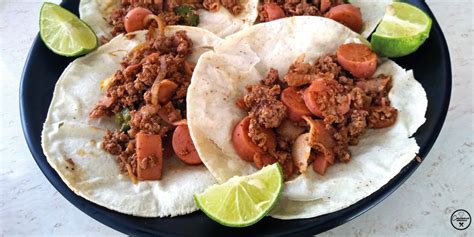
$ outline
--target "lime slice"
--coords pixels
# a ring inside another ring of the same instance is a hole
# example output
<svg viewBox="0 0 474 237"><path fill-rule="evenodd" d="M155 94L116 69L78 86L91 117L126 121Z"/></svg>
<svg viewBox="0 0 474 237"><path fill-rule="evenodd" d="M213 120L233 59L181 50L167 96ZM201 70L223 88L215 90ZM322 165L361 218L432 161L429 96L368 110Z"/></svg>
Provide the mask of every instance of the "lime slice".
<svg viewBox="0 0 474 237"><path fill-rule="evenodd" d="M269 213L276 202L282 190L283 184L283 176L280 164L277 163L267 166L255 173L247 176L237 177L230 178L226 183L219 185L214 185L210 187L204 192L194 196L196 202L199 208L209 217L220 224L231 227L243 227L251 225L257 222Z"/></svg>
<svg viewBox="0 0 474 237"><path fill-rule="evenodd" d="M425 41L429 37L429 33L431 28L432 22L431 18L425 13L419 9L407 3L395 2L386 7L387 8L384 16L371 38L372 49L383 56L390 57L399 57L407 55L417 50Z"/></svg>
<svg viewBox="0 0 474 237"><path fill-rule="evenodd" d="M48 48L57 54L70 57L73 56L77 56L85 54L95 49L98 45L98 40L92 29L85 23L72 13L58 5L51 3L45 2L41 8L40 17L40 34L41 38Z"/></svg>

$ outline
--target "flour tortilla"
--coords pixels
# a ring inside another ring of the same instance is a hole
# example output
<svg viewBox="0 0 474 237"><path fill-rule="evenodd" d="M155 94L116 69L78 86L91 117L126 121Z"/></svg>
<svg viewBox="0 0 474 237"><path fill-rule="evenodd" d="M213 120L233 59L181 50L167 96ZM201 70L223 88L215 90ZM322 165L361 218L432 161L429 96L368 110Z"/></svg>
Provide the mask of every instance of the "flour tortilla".
<svg viewBox="0 0 474 237"><path fill-rule="evenodd" d="M334 53L339 45L349 42L364 42L363 37L330 19L317 17L292 17L258 25L228 37L212 52L208 52L202 55L195 69L191 85L188 90L188 124L199 155L209 170L221 183L236 175L249 175L257 170L253 164L242 160L236 153L232 145L231 136L234 126L247 114L234 104L246 93L245 86L257 84L271 67L276 68L282 79L290 65L297 57L304 53L307 61L313 62L317 57L330 53ZM330 167L324 176L316 175L312 169L294 179L286 183L282 198L270 215L282 219L309 218L342 209L366 197L384 185L414 158L419 149L415 139L409 137L424 123L427 104L426 94L421 85L414 79L412 71L407 71L390 60L383 60L379 64L376 74L387 74L393 76L393 87L389 95L392 104L399 112L397 122L391 128L370 130L361 138L359 145L350 147L353 157L348 164L336 164Z"/></svg>
<svg viewBox="0 0 474 237"><path fill-rule="evenodd" d="M355 6L359 8L361 11L363 22L363 26L360 34L366 38L368 38L375 29L385 14L385 10L386 6L390 4L393 0L351 0L350 3Z"/></svg>
<svg viewBox="0 0 474 237"><path fill-rule="evenodd" d="M97 204L116 211L137 216L150 217L176 216L192 212L197 209L193 200L193 194L202 192L209 186L215 183L214 179L204 166L189 166L184 164L175 157L165 157L164 161L162 181L143 181L133 185L128 175L120 172L115 157L101 149L101 142L106 129L113 129L117 128L112 118L95 120L90 120L87 115L101 96L100 81L114 74L120 67L119 63L129 51L145 39L145 31L136 32L135 38L129 39L121 34L95 51L71 63L63 73L57 83L42 134L42 146L48 162L57 172L65 183L77 194ZM170 35L179 30L186 30L188 36L193 42L193 53L189 60L195 62L202 53L210 50L222 40L208 31L198 28L178 26L166 27L166 34ZM67 160L71 159L74 165Z"/></svg>
<svg viewBox="0 0 474 237"><path fill-rule="evenodd" d="M211 12L204 10L198 10L200 21L198 27L209 30L219 36L224 37L251 26L257 17L258 14L257 9L258 0L241 0L244 10L237 16L232 15L228 10L221 6L218 12ZM108 38L111 37L110 33L112 28L106 21L111 14L113 8L119 5L120 0L80 0L79 11L81 19L85 21L94 30L98 37L104 36Z"/></svg>

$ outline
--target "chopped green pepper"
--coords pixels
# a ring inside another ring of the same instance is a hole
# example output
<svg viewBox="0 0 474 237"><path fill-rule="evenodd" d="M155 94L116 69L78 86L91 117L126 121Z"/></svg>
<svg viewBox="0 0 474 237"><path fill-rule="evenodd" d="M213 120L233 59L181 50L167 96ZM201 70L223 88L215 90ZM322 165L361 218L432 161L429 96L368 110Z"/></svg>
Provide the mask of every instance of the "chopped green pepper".
<svg viewBox="0 0 474 237"><path fill-rule="evenodd" d="M122 131L125 132L127 132L130 128L129 122L131 119L130 111L129 110L125 108L120 113L116 113L115 116L115 120L116 124L120 126Z"/></svg>
<svg viewBox="0 0 474 237"><path fill-rule="evenodd" d="M130 129L130 125L128 123L124 123L123 125L122 123L121 130L121 131L126 132Z"/></svg>
<svg viewBox="0 0 474 237"><path fill-rule="evenodd" d="M191 6L186 5L182 5L174 8L174 11L176 15L180 16L180 24L191 26L197 26L199 23L199 16Z"/></svg>
<svg viewBox="0 0 474 237"><path fill-rule="evenodd" d="M122 116L125 122L127 122L131 120L131 118L130 111L128 109L124 109L121 111L122 115Z"/></svg>

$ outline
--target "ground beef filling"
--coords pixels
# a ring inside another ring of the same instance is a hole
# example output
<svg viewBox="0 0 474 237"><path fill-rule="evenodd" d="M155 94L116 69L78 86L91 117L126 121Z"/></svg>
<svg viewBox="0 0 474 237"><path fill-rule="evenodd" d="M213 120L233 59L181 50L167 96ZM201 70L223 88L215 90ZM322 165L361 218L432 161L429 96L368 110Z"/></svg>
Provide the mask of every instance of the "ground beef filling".
<svg viewBox="0 0 474 237"><path fill-rule="evenodd" d="M130 52L121 62L121 67L110 80L104 96L95 106L88 116L92 119L114 116L122 128L107 131L103 139L102 148L116 157L121 170L133 176L137 176L137 166L143 168L152 167L157 163L154 156L147 157L137 164L135 144L136 134L140 132L148 134L159 135L165 140L172 135L174 127L173 123L186 118L185 97L192 74L194 64L185 60L191 53L193 43L186 35L185 31L178 31L173 36L167 37L162 35L157 37L147 36L147 41ZM177 85L176 91L168 101L153 105L152 96L153 85L164 80L169 80Z"/></svg>
<svg viewBox="0 0 474 237"><path fill-rule="evenodd" d="M305 89L315 80L325 81L325 90L317 94L315 102L323 113L319 116L313 115L309 116L312 120L323 123L318 133L326 136L320 137L318 143L310 144L316 153L322 152L335 158L335 162L347 162L352 158L348 146L358 144L360 138L368 128L384 128L394 124L397 117L397 110L390 106L388 94L392 86L391 76L381 75L368 79L354 78L338 64L335 55L327 55L319 58L312 64L303 62L303 58L298 58L290 67L282 82L278 79L278 71L272 68L262 80L260 84L247 87L248 92L242 99L237 102L238 106L248 112L250 119L249 136L254 143L260 147L263 152L257 152L254 157L254 163L259 168L272 163L279 162L282 166L286 181L298 171L293 163L292 152L292 145L298 136L310 130L310 126L306 121L293 122L288 117L288 109L281 100L281 91L291 85L298 90L298 95L302 97ZM267 142L272 135L276 144Z"/></svg>
<svg viewBox="0 0 474 237"><path fill-rule="evenodd" d="M125 17L129 11L136 7L142 7L150 10L154 14L158 16L168 25L184 24L183 17L175 13L174 9L179 6L189 6L195 11L202 9L212 12L217 12L221 5L234 15L239 15L243 10L243 6L240 2L240 0L165 0L167 1L160 0L150 1L122 0L119 6L113 9L111 14L107 21L113 28L111 32L112 36L115 36L122 33L126 33L124 22ZM110 39L101 39L106 42Z"/></svg>
<svg viewBox="0 0 474 237"><path fill-rule="evenodd" d="M249 92L244 98L245 105L248 109L250 118L251 116L251 121L255 121L257 125L262 126L265 128L277 128L286 117L287 108L279 99L281 91L280 86L278 85L269 86L265 85L256 85L248 88Z"/></svg>
<svg viewBox="0 0 474 237"><path fill-rule="evenodd" d="M346 1L338 0L330 0L330 6L322 12L321 6L321 2L325 0L315 0L311 1L301 0L263 0L258 8L260 22L267 22L273 20L275 14L283 14L285 15L279 17L304 16L322 16L331 8L338 5L342 4ZM267 7L272 6L278 6L280 10L276 11L274 7Z"/></svg>

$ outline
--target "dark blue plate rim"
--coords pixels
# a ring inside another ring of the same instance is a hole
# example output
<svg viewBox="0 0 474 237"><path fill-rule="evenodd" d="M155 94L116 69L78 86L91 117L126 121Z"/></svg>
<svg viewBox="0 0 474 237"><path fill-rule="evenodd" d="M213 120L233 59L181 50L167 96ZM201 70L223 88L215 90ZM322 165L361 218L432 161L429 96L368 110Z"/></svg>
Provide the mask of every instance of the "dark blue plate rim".
<svg viewBox="0 0 474 237"><path fill-rule="evenodd" d="M52 185L71 203L89 216L106 225L121 232L132 235L159 235L174 236L173 231L167 230L163 230L159 232L154 232L146 228L146 226L138 226L120 220L120 213L119 217L111 217L111 213L117 213L108 209L101 207L78 196L68 188L46 161L40 144L34 141L32 132L29 125L30 119L25 115L28 101L28 96L25 92L25 76L28 70L29 63L34 56L32 53L42 39L37 35L29 52L26 60L21 79L19 91L20 97L19 103L21 120L23 132L29 149L32 154L35 161L43 173ZM374 193L349 207L336 212L324 215L321 217L332 215L332 219L321 224L290 229L279 233L276 235L307 235L320 233L340 225L355 218L364 213L379 203L396 190L418 167L420 163L414 159L398 174L383 187ZM432 31L440 38L441 44L441 51L446 70L445 75L441 76L446 79L444 86L446 90L441 108L440 116L431 131L429 138L421 148L419 154L419 158L425 158L435 142L440 132L446 117L449 105L451 95L452 79L451 65L448 47L445 38L439 25L430 9L424 1L417 1L427 12L433 19ZM191 215L203 215L201 212L190 214ZM132 217L139 219L146 220L146 218ZM264 219L273 219L268 217Z"/></svg>

